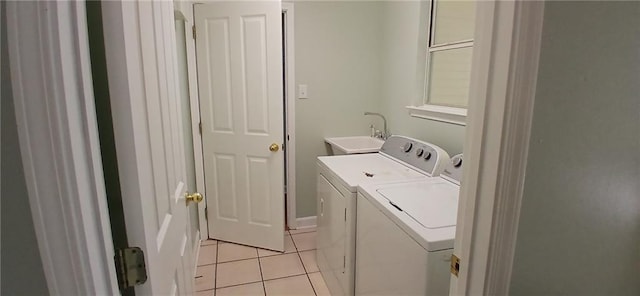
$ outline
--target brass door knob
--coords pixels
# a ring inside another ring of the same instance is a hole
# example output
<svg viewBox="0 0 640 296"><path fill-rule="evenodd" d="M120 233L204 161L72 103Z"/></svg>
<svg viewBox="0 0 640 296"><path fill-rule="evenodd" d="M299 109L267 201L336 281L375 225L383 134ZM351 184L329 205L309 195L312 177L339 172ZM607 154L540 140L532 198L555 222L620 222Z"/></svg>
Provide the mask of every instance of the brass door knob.
<svg viewBox="0 0 640 296"><path fill-rule="evenodd" d="M275 143L274 143L269 146L269 150L273 152L277 152L279 149L279 145Z"/></svg>
<svg viewBox="0 0 640 296"><path fill-rule="evenodd" d="M186 205L188 205L192 202L197 203L201 202L203 199L203 195L197 192L190 194L187 192L185 195Z"/></svg>

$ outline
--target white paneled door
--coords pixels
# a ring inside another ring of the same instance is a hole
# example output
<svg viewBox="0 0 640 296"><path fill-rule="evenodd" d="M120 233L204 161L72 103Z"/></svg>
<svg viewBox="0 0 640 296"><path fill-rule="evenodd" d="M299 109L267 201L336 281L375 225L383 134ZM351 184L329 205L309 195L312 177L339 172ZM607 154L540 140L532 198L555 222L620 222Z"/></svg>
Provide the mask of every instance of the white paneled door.
<svg viewBox="0 0 640 296"><path fill-rule="evenodd" d="M283 142L283 67L281 3L277 1L249 2L217 2L195 5L196 38L199 92L200 96L209 230L210 236L217 239L270 249L282 251L284 246L284 153L281 146Z"/></svg>
<svg viewBox="0 0 640 296"><path fill-rule="evenodd" d="M129 243L144 250L148 273L148 281L136 287L136 295L192 295L194 291L194 269L191 249L189 242L186 193L195 188L187 188L184 154L193 152L184 150L177 61L173 3L165 1L136 2L128 1L107 1L102 4L105 38L105 45L116 148L122 193L123 206Z"/></svg>

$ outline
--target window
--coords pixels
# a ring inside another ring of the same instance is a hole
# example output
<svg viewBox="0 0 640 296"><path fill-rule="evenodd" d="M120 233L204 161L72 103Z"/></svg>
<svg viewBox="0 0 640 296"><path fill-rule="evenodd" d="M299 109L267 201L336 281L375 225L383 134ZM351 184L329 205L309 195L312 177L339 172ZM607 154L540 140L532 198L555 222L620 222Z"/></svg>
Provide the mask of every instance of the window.
<svg viewBox="0 0 640 296"><path fill-rule="evenodd" d="M475 3L471 1L447 0L432 0L431 6L429 36L427 55L425 87L423 102L424 106L414 107L409 107L412 116L426 118L464 125L469 94L469 87L475 16Z"/></svg>

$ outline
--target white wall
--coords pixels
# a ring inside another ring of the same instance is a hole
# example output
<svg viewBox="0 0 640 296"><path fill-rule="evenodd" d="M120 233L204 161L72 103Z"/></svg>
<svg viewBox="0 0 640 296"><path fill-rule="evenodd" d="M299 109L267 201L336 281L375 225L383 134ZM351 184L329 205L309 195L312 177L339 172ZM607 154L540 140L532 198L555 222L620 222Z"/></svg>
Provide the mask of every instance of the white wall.
<svg viewBox="0 0 640 296"><path fill-rule="evenodd" d="M515 295L640 295L640 155L640 147L640 2L546 2L539 74L528 163L510 293Z"/></svg>
<svg viewBox="0 0 640 296"><path fill-rule="evenodd" d="M412 137L433 143L443 148L451 155L462 153L465 127L418 118L410 117L405 106L414 105L421 105L424 91L425 68L428 38L429 1L384 1L382 5L382 37L381 44L383 65L382 70L382 101L381 110L387 117L392 134L393 133Z"/></svg>
<svg viewBox="0 0 640 296"><path fill-rule="evenodd" d="M295 2L295 63L297 84L307 84L310 99L296 99L296 165L297 217L316 216L316 156L328 154L324 142L325 137L360 135L368 135L370 123L382 130L382 123L380 119L362 115L366 111L380 112L381 73L380 48L380 2L356 2L352 1L334 2L319 1L315 2Z"/></svg>
<svg viewBox="0 0 640 296"><path fill-rule="evenodd" d="M422 104L424 87L429 5L428 1L295 1L295 30L296 74L297 84L308 84L310 99L296 99L296 165L297 217L315 216L316 180L316 156L328 154L323 141L324 137L333 136L369 135L369 124L375 124L377 129L382 129L382 122L379 118L362 115L364 111L380 112L386 116L391 133L417 138L439 145L452 155L462 152L465 127L410 117L405 106Z"/></svg>
<svg viewBox="0 0 640 296"><path fill-rule="evenodd" d="M1 219L1 270L0 295L49 295L37 242L31 212L27 196L27 189L20 152L11 84L6 33L5 3L2 3L0 12L2 21L1 27L1 61L2 67L0 68L1 84L1 140L2 145L0 158L1 166L0 174L1 178L1 211L0 215Z"/></svg>

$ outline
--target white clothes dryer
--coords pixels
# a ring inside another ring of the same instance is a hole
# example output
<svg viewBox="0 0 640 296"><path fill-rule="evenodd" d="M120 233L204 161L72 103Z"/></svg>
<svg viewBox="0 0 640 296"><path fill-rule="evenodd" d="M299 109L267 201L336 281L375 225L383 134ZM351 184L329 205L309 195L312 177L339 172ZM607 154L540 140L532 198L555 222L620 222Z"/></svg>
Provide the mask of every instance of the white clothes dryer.
<svg viewBox="0 0 640 296"><path fill-rule="evenodd" d="M462 155L455 155L440 177L411 182L388 184L368 184L360 186L357 197L356 282L356 295L448 295L450 279L450 258L452 253L456 227L459 189L462 170Z"/></svg>
<svg viewBox="0 0 640 296"><path fill-rule="evenodd" d="M355 289L356 192L359 184L372 184L416 180L424 180L439 175L449 161L449 156L444 150L432 144L406 137L398 136L392 136L386 140L379 153L318 157L317 198L317 246L316 255L318 266L332 295L354 295Z"/></svg>

